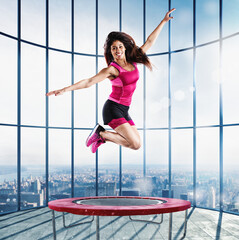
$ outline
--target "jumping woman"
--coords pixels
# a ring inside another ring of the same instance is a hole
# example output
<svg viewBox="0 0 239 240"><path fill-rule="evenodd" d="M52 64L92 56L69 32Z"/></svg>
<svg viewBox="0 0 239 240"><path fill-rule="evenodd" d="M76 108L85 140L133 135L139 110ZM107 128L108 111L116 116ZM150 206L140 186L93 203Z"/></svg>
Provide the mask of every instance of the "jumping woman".
<svg viewBox="0 0 239 240"><path fill-rule="evenodd" d="M91 146L91 150L94 154L100 145L108 141L136 150L140 148L141 144L139 133L135 125L128 112L131 102L132 96L136 88L136 84L139 78L139 72L137 67L137 63L143 64L151 70L152 68L150 61L146 55L149 48L153 46L164 25L174 17L168 16L176 9L171 9L165 16L161 22L149 36L144 44L140 48L136 46L134 39L126 33L120 32L111 32L107 37L104 47L104 54L108 67L102 69L99 73L92 77L80 81L72 85L59 90L52 91L46 94L48 96L53 95L57 96L69 91L87 88L108 78L112 84L112 92L103 107L103 120L105 125L109 125L116 132L107 131L99 124L96 125L86 141L86 145L87 147Z"/></svg>

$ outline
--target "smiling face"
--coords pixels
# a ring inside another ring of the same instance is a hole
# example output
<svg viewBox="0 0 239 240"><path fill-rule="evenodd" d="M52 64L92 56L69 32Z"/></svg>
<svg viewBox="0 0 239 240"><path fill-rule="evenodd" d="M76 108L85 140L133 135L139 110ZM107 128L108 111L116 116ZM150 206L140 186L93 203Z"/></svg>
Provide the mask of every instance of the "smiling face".
<svg viewBox="0 0 239 240"><path fill-rule="evenodd" d="M126 59L125 58L125 51L126 49L123 43L117 40L113 42L111 46L111 53L115 61L120 60Z"/></svg>

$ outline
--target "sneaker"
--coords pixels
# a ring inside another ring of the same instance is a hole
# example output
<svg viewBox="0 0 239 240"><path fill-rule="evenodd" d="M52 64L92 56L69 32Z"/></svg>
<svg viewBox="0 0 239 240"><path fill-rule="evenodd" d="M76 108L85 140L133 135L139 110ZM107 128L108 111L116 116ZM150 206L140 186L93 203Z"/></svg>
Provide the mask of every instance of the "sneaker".
<svg viewBox="0 0 239 240"><path fill-rule="evenodd" d="M103 140L100 135L99 133L102 131L106 131L105 130L101 125L97 124L94 128L91 133L88 137L86 141L86 146L88 147L94 142L95 142L99 140Z"/></svg>
<svg viewBox="0 0 239 240"><path fill-rule="evenodd" d="M93 142L92 146L91 144L91 149L92 153L95 153L100 146L104 143L105 143L105 141L100 139L100 140Z"/></svg>

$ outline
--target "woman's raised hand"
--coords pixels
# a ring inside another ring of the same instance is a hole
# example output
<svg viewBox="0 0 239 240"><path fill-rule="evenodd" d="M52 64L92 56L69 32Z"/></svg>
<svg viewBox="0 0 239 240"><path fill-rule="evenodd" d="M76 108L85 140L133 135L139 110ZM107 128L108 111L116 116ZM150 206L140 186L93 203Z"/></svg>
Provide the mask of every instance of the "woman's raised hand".
<svg viewBox="0 0 239 240"><path fill-rule="evenodd" d="M46 96L56 95L55 96L61 95L66 91L63 89L59 89L61 90L55 90L47 93Z"/></svg>
<svg viewBox="0 0 239 240"><path fill-rule="evenodd" d="M171 19L172 19L174 18L169 16L172 12L176 10L174 7L173 9L172 9L168 12L166 14L163 20L163 21L167 22Z"/></svg>

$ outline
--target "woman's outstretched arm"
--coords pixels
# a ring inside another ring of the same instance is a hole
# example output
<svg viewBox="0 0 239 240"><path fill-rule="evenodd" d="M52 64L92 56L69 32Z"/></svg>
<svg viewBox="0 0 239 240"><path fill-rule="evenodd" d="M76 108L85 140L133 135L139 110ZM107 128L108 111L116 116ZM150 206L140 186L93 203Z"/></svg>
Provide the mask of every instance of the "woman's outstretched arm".
<svg viewBox="0 0 239 240"><path fill-rule="evenodd" d="M109 77L115 74L114 69L114 67L110 66L109 67L102 69L99 73L92 77L87 79L84 79L74 84L64 88L57 90L52 91L47 93L46 96L56 95L55 96L61 95L66 92L68 91L72 91L80 89L87 88L95 84L100 82Z"/></svg>
<svg viewBox="0 0 239 240"><path fill-rule="evenodd" d="M164 18L161 22L149 36L144 44L140 47L145 54L147 52L149 48L153 46L156 40L162 29L166 22L167 23L170 19L174 18L169 16L174 10L177 10L174 8L172 9L168 12L166 14Z"/></svg>

